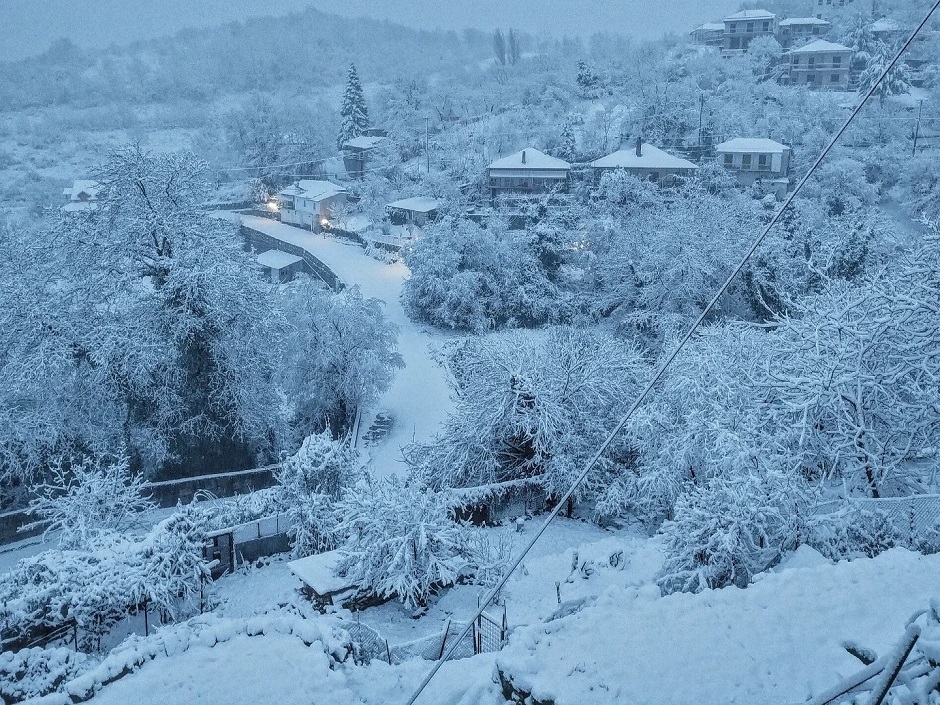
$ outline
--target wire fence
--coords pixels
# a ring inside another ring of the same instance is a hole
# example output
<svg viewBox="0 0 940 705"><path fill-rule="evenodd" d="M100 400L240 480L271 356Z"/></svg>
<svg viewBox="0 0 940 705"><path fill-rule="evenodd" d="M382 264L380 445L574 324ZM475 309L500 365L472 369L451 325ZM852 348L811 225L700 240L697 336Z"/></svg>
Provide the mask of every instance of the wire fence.
<svg viewBox="0 0 940 705"><path fill-rule="evenodd" d="M440 660L453 645L455 639L461 639L454 650L448 654L448 660L469 658L477 654L495 652L502 649L509 637L505 610L499 619L486 613L481 614L468 632L463 633L468 623L448 620L440 632L416 639L392 645L376 629L359 621L344 624L356 649L357 657L365 662L378 659L394 664L415 658L435 661Z"/></svg>
<svg viewBox="0 0 940 705"><path fill-rule="evenodd" d="M940 493L891 498L857 498L836 500L818 505L816 509L816 515L834 514L844 509L858 508L864 510L877 511L885 515L896 529L911 543L932 529L940 529Z"/></svg>

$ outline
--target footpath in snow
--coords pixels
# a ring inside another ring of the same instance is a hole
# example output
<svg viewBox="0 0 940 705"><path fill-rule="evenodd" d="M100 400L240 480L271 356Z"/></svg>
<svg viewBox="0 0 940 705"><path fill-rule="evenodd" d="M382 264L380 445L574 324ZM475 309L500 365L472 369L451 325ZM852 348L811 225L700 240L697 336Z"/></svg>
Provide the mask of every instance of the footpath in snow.
<svg viewBox="0 0 940 705"><path fill-rule="evenodd" d="M401 287L409 271L402 262L387 264L370 257L357 245L291 226L264 217L225 215L239 217L242 224L280 240L303 248L327 266L348 286L358 286L365 297L384 301L386 316L399 327L399 349L406 367L397 373L395 380L376 407L363 415L360 434L372 425L378 412L386 413L392 420L390 431L375 447L363 449L370 454L373 473L378 477L403 471L401 448L415 441L430 441L451 408L449 389L444 370L433 358L431 347L441 339L418 327L408 319L400 303Z"/></svg>

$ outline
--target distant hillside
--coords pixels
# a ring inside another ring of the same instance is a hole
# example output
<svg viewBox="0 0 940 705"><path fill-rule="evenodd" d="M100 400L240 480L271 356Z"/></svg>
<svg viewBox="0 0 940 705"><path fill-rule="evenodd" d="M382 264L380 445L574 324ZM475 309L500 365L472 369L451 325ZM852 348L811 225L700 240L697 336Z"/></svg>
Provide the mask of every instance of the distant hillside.
<svg viewBox="0 0 940 705"><path fill-rule="evenodd" d="M179 99L200 100L252 90L304 90L341 83L349 64L354 62L369 81L385 81L404 76L443 74L458 75L492 54L490 35L482 32L420 31L388 22L343 18L310 9L294 15L232 23L218 28L183 31L168 39L152 40L98 52L86 51L63 39L40 56L4 64L0 77L0 109L9 110L56 105L93 106L117 102L142 103Z"/></svg>

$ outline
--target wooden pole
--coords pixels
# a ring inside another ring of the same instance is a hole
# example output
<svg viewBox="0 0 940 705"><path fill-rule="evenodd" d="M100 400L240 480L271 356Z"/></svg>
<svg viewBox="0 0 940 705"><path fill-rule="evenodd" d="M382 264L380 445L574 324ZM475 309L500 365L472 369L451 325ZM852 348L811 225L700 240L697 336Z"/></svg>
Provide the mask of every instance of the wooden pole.
<svg viewBox="0 0 940 705"><path fill-rule="evenodd" d="M919 129L921 122L922 112L924 100L922 98L919 102L919 107L917 120L914 133L912 153L912 157L916 155L917 144L919 136Z"/></svg>

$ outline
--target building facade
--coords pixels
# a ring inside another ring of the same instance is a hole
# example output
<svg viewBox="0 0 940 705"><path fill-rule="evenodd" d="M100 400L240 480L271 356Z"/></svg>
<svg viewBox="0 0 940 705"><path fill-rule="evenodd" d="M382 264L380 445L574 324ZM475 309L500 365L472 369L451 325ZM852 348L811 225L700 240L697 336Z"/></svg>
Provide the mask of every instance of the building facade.
<svg viewBox="0 0 940 705"><path fill-rule="evenodd" d="M633 148L618 151L590 163L594 173L594 182L598 184L604 173L621 170L638 178L648 180L668 186L673 184L681 178L693 176L698 167L690 161L677 157L649 144L638 138Z"/></svg>
<svg viewBox="0 0 940 705"><path fill-rule="evenodd" d="M746 51L750 42L759 37L774 37L777 32L777 16L769 11L756 9L757 10L745 10L726 17L723 21L724 28L722 50L727 56Z"/></svg>
<svg viewBox="0 0 940 705"><path fill-rule="evenodd" d="M302 180L282 190L278 195L278 211L281 222L308 228L317 232L330 227L336 209L346 203L348 194L344 188L328 181Z"/></svg>
<svg viewBox="0 0 940 705"><path fill-rule="evenodd" d="M851 81L851 67L853 50L843 45L823 40L815 40L807 45L793 50L789 54L789 62L786 83L818 90L849 90Z"/></svg>
<svg viewBox="0 0 940 705"><path fill-rule="evenodd" d="M528 148L494 161L488 168L488 186L492 200L502 196L526 197L553 192L567 192L569 187L571 167L568 162L545 154L537 149Z"/></svg>
<svg viewBox="0 0 940 705"><path fill-rule="evenodd" d="M723 167L735 173L738 183L747 187L758 185L769 193L773 193L779 198L786 194L789 187L789 167L791 151L790 147L766 138L735 138L719 144L715 149Z"/></svg>
<svg viewBox="0 0 940 705"><path fill-rule="evenodd" d="M827 34L832 25L829 21L814 17L795 17L781 20L778 24L777 40L784 49L802 46Z"/></svg>

